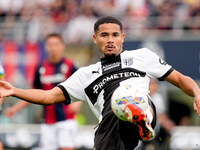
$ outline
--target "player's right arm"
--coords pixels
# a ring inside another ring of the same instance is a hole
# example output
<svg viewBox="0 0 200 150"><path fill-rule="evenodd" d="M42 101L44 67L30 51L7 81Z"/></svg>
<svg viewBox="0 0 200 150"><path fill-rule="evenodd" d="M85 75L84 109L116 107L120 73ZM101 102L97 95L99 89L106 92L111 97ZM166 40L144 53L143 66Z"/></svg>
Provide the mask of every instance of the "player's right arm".
<svg viewBox="0 0 200 150"><path fill-rule="evenodd" d="M199 87L192 78L189 77L184 75L179 72L175 70L169 74L165 79L165 80L181 89L184 93L190 96L194 97L194 109L200 117L200 91Z"/></svg>
<svg viewBox="0 0 200 150"><path fill-rule="evenodd" d="M20 89L13 86L8 82L4 81L0 81L0 97L4 97L13 96L19 98L28 102L44 105L50 105L55 103L64 102L66 99L63 92L62 91L59 87L56 87L50 90L46 90L32 89Z"/></svg>

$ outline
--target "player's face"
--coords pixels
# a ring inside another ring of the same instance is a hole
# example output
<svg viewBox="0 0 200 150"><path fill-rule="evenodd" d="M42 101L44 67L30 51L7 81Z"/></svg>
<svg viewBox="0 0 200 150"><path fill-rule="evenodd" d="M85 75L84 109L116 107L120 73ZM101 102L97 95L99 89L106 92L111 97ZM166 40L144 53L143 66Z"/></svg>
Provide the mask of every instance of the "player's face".
<svg viewBox="0 0 200 150"><path fill-rule="evenodd" d="M96 43L98 48L100 52L100 54L102 58L106 56L115 56L119 55L122 51L122 47L124 40L124 33L120 30L120 26L116 24L112 23L104 23L106 24L102 24L99 26L99 30L93 35L94 43Z"/></svg>
<svg viewBox="0 0 200 150"><path fill-rule="evenodd" d="M65 49L64 44L61 40L60 38L56 37L49 37L46 42L45 49L46 47L46 51L48 55L48 58L53 61L56 60L54 61L59 61L61 60L58 60L62 58L64 49Z"/></svg>

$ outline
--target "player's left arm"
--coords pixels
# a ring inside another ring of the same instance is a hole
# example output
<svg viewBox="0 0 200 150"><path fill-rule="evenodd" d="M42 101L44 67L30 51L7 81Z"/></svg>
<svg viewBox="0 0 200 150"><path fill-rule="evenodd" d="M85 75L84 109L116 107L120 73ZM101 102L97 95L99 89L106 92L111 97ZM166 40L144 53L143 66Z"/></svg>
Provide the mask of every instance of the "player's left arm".
<svg viewBox="0 0 200 150"><path fill-rule="evenodd" d="M58 87L54 87L53 89L49 90L31 89L23 89L17 88L11 85L9 82L3 81L0 80L0 98L11 96L13 96L26 101L28 102L45 105L49 105L57 103L66 101L65 95L64 94L62 90Z"/></svg>
<svg viewBox="0 0 200 150"><path fill-rule="evenodd" d="M200 91L199 87L192 78L189 77L184 75L179 72L175 70L171 72L165 79L165 80L181 89L183 92L190 96L193 96L194 98L194 109L200 117Z"/></svg>

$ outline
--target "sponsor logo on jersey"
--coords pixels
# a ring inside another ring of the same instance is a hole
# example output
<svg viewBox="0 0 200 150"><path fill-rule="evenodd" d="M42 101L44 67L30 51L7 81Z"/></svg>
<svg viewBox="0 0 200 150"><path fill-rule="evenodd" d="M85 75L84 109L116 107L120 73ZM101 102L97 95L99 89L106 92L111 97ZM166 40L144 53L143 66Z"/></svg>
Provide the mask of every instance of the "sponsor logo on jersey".
<svg viewBox="0 0 200 150"><path fill-rule="evenodd" d="M130 72L126 71L128 72L121 72L113 74L110 75L105 77L98 83L93 86L93 93L94 93L98 94L106 83L113 80L121 78L125 78L136 77L141 77L141 74L133 71L128 71Z"/></svg>
<svg viewBox="0 0 200 150"><path fill-rule="evenodd" d="M115 62L107 65L103 65L102 67L103 71L104 72L108 70L118 67L121 65L121 62Z"/></svg>
<svg viewBox="0 0 200 150"><path fill-rule="evenodd" d="M165 65L167 65L167 63L163 60L160 58L159 59L160 64Z"/></svg>
<svg viewBox="0 0 200 150"><path fill-rule="evenodd" d="M146 75L146 73L142 71L136 69L130 68L124 68L122 69L108 73L105 74L101 76L94 81L87 87L85 88L85 92L90 99L93 105L94 104L95 104L97 100L97 98L103 89L105 89L104 94L107 92L112 92L112 89L114 89L116 85L123 81L133 77L145 77Z"/></svg>
<svg viewBox="0 0 200 150"><path fill-rule="evenodd" d="M123 60L123 63L127 66L131 66L133 63L133 59L131 58L127 58Z"/></svg>

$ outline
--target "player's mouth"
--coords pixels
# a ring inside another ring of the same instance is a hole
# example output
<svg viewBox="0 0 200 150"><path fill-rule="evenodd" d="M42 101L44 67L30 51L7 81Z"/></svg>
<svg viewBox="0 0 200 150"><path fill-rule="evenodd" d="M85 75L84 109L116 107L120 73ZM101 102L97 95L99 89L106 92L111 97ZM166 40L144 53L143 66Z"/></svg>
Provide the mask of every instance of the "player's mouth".
<svg viewBox="0 0 200 150"><path fill-rule="evenodd" d="M113 45L107 45L106 48L108 51L111 51L115 49L115 46Z"/></svg>

